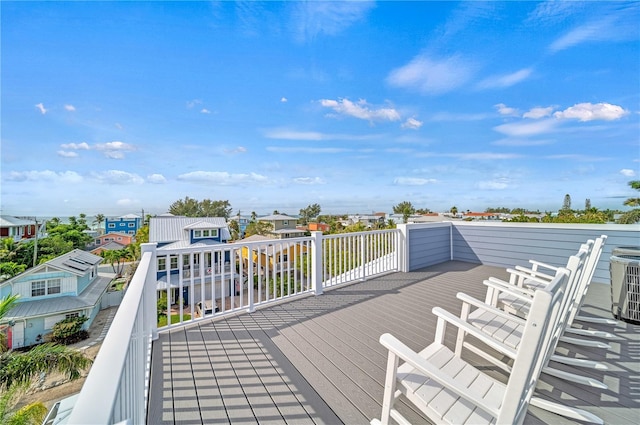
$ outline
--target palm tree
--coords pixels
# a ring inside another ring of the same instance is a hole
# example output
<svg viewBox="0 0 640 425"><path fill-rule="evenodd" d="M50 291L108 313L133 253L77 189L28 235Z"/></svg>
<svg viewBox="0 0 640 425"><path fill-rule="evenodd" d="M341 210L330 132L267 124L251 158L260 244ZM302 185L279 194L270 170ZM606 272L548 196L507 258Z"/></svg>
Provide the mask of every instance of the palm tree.
<svg viewBox="0 0 640 425"><path fill-rule="evenodd" d="M11 409L15 406L19 394L28 388L33 379L41 374L53 371L62 373L72 380L79 378L82 372L91 364L91 360L80 351L68 348L61 345L50 343L43 344L23 353L12 351L7 351L6 341L0 341L0 402L0 424L41 423L48 409L41 403L32 403L12 413ZM10 295L0 300L0 323L15 305L18 299L18 295Z"/></svg>
<svg viewBox="0 0 640 425"><path fill-rule="evenodd" d="M95 215L95 218L92 224L97 224L99 233L102 234L101 223L105 221L105 217L104 215L99 213Z"/></svg>

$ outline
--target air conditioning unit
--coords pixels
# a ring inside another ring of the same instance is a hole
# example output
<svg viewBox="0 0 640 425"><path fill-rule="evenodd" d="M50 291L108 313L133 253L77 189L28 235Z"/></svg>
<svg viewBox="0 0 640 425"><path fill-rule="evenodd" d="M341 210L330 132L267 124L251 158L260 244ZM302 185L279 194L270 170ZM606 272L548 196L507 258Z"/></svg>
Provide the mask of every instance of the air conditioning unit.
<svg viewBox="0 0 640 425"><path fill-rule="evenodd" d="M611 289L612 305L612 313L615 318L633 324L640 324L640 247L618 247L613 250L610 262Z"/></svg>

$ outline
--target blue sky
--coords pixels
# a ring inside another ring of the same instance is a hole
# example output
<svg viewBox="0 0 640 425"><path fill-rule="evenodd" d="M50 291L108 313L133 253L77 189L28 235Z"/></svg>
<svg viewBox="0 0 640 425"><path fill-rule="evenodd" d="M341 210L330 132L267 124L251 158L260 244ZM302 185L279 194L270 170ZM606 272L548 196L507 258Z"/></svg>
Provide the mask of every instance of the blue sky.
<svg viewBox="0 0 640 425"><path fill-rule="evenodd" d="M363 213L387 211L403 200L419 208L483 211L486 207L522 207L553 211L561 208L565 193L571 195L574 208L582 208L587 197L598 208L623 208L622 201L634 193L626 184L640 176L640 3L636 2L240 2L1 2L1 213L13 215L117 215L141 211L162 214L173 201L186 197L229 201L235 211L269 213L274 210L294 214L311 203L319 203L324 213Z"/></svg>

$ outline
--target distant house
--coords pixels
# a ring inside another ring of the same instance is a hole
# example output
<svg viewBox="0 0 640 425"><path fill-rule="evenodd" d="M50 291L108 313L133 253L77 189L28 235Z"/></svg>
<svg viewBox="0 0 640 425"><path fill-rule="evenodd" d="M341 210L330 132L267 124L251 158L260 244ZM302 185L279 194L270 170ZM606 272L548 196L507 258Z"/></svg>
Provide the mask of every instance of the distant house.
<svg viewBox="0 0 640 425"><path fill-rule="evenodd" d="M105 234L114 233L122 233L131 235L135 236L138 230L143 224L142 217L134 214L130 214L115 218L105 218Z"/></svg>
<svg viewBox="0 0 640 425"><path fill-rule="evenodd" d="M252 263L252 267L254 274L268 275L271 273L279 274L288 271L295 270L295 264L302 265L302 256L307 255L307 246L304 244L279 242L267 236L257 235L253 235L242 240L242 242L262 242L258 245L252 245L252 247L243 246L241 252L244 270L245 272L249 272L249 263Z"/></svg>
<svg viewBox="0 0 640 425"><path fill-rule="evenodd" d="M272 229L270 233L273 238L280 239L299 237L304 236L305 231L296 228L297 218L282 214L275 214L273 215L259 217L257 221L270 223L272 225Z"/></svg>
<svg viewBox="0 0 640 425"><path fill-rule="evenodd" d="M126 246L119 243L118 242L110 241L95 248L90 251L91 254L102 256L102 253L106 251L117 251L122 250L126 248Z"/></svg>
<svg viewBox="0 0 640 425"><path fill-rule="evenodd" d="M244 237L245 231L246 233L246 228L250 222L250 217L246 216L242 216L238 214L238 215L229 218L229 221L237 221L238 223L239 230L240 234L240 238Z"/></svg>
<svg viewBox="0 0 640 425"><path fill-rule="evenodd" d="M184 286L182 295L178 293L180 274L181 269L184 278L193 278L196 287L193 301L198 303L201 292L200 287L203 280L206 286L211 284L212 277L222 270L229 270L230 260L228 252L222 259L215 256L194 254L193 261L195 265L193 270L190 269L190 258L188 254L182 258L170 251L181 248L204 248L227 243L231 237L225 219L221 217L187 217L162 215L158 217L151 218L149 225L149 242L157 242L157 289L159 297L169 287L170 303L176 303L181 295L184 303L189 303L189 286Z"/></svg>
<svg viewBox="0 0 640 425"><path fill-rule="evenodd" d="M350 224L355 224L360 223L364 224L367 228L371 228L381 224L384 224L385 220L385 216L375 215L351 215L348 217Z"/></svg>
<svg viewBox="0 0 640 425"><path fill-rule="evenodd" d="M501 215L503 215L499 213L485 212L464 212L463 215L464 219L471 220L501 220Z"/></svg>
<svg viewBox="0 0 640 425"><path fill-rule="evenodd" d="M308 222L308 230L310 231L314 231L329 232L330 230L330 225L325 223L310 222L309 224Z"/></svg>
<svg viewBox="0 0 640 425"><path fill-rule="evenodd" d="M0 297L16 294L20 296L16 306L8 312L0 326L0 331L4 333L11 348L17 348L41 343L56 323L68 317L85 315L88 319L82 327L87 330L101 308L101 300L111 280L110 276L98 276L98 267L103 258L77 249L32 268L0 284Z"/></svg>
<svg viewBox="0 0 640 425"><path fill-rule="evenodd" d="M133 242L134 235L123 233L119 233L115 232L98 236L93 239L92 243L88 247L93 254L99 255L102 251L106 250L121 249L129 245ZM110 245L110 248L106 249L107 245ZM118 244L113 246L113 243ZM122 248L117 248L118 245Z"/></svg>
<svg viewBox="0 0 640 425"><path fill-rule="evenodd" d="M34 238L36 235L36 220L24 219L12 216L2 215L0 218L0 239L11 238L16 242L21 241L19 240ZM37 228L41 228L42 223L38 223Z"/></svg>

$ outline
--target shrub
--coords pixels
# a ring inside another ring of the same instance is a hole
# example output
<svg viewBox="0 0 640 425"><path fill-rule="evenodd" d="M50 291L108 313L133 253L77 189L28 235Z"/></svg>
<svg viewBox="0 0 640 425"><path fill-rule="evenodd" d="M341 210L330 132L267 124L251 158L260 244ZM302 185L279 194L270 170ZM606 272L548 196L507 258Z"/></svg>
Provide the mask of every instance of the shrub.
<svg viewBox="0 0 640 425"><path fill-rule="evenodd" d="M82 325L89 319L84 316L78 316L76 317L72 317L66 318L55 324L52 331L52 341L61 344L70 344L88 338L88 332L82 329Z"/></svg>

